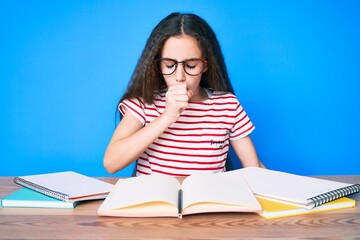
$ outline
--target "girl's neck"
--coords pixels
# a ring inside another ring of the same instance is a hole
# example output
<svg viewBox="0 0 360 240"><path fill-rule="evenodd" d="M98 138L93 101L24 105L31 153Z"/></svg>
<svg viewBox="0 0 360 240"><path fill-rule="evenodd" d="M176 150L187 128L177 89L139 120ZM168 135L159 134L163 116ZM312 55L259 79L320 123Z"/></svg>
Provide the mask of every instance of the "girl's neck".
<svg viewBox="0 0 360 240"><path fill-rule="evenodd" d="M197 92L193 95L189 102L202 102L208 99L208 95L205 89L201 87L199 87Z"/></svg>

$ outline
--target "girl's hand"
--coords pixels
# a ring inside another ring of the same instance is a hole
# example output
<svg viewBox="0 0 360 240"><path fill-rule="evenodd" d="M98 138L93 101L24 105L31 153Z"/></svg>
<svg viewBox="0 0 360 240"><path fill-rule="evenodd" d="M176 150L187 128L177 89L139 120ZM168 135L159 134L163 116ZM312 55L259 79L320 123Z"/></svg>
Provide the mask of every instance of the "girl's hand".
<svg viewBox="0 0 360 240"><path fill-rule="evenodd" d="M170 124L176 122L180 116L183 110L187 107L189 103L189 99L191 98L193 94L191 90L187 90L186 85L187 84L182 84L180 85L172 86L168 88L168 90L166 94L166 103L165 110L162 116L166 118L170 123Z"/></svg>

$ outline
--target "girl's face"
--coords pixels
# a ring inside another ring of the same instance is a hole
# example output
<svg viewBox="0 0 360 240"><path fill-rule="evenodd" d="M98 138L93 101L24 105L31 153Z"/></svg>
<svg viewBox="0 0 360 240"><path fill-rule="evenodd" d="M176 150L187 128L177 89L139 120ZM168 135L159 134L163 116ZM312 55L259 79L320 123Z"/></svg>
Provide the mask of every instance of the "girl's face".
<svg viewBox="0 0 360 240"><path fill-rule="evenodd" d="M167 58L176 60L177 62L181 62L190 59L202 59L202 52L195 38L191 36L187 35L180 35L182 36L171 37L165 41L161 54L161 58ZM202 70L199 75L194 76L188 75L185 71L182 63L179 63L174 73L167 75L163 75L167 86L168 87L181 84L186 84L188 90L190 90L194 93L194 97L199 94L200 90L200 82L202 75L207 69L205 63L199 62L200 66L191 62L187 65L184 66L188 72L194 71L194 68L201 68ZM170 67L170 65L165 67Z"/></svg>

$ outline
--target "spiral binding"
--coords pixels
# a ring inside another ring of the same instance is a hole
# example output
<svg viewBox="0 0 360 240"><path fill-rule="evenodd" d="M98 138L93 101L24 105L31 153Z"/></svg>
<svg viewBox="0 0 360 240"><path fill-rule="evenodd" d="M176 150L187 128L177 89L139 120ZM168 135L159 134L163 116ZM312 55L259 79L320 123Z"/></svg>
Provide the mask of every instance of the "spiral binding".
<svg viewBox="0 0 360 240"><path fill-rule="evenodd" d="M16 177L12 180L16 183L22 186L26 187L35 191L51 197L55 198L59 200L66 201L66 202L69 201L69 197L67 194L55 191L44 187L30 182L18 177Z"/></svg>
<svg viewBox="0 0 360 240"><path fill-rule="evenodd" d="M310 208L316 207L323 204L334 200L345 196L359 192L360 192L360 184L354 184L349 186L338 189L324 193L308 199L307 207Z"/></svg>

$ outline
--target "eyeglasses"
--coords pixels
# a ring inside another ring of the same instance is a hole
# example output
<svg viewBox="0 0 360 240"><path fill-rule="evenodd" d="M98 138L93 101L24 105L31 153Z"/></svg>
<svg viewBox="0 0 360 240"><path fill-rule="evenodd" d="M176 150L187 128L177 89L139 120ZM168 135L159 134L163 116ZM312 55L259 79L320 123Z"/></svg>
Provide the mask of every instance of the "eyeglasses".
<svg viewBox="0 0 360 240"><path fill-rule="evenodd" d="M188 59L183 61L178 61L174 59L168 58L160 58L155 60L156 68L161 74L166 75L170 75L174 73L176 71L178 64L182 64L184 70L188 75L192 76L196 76L202 73L207 63L208 62L201 59L195 58Z"/></svg>

